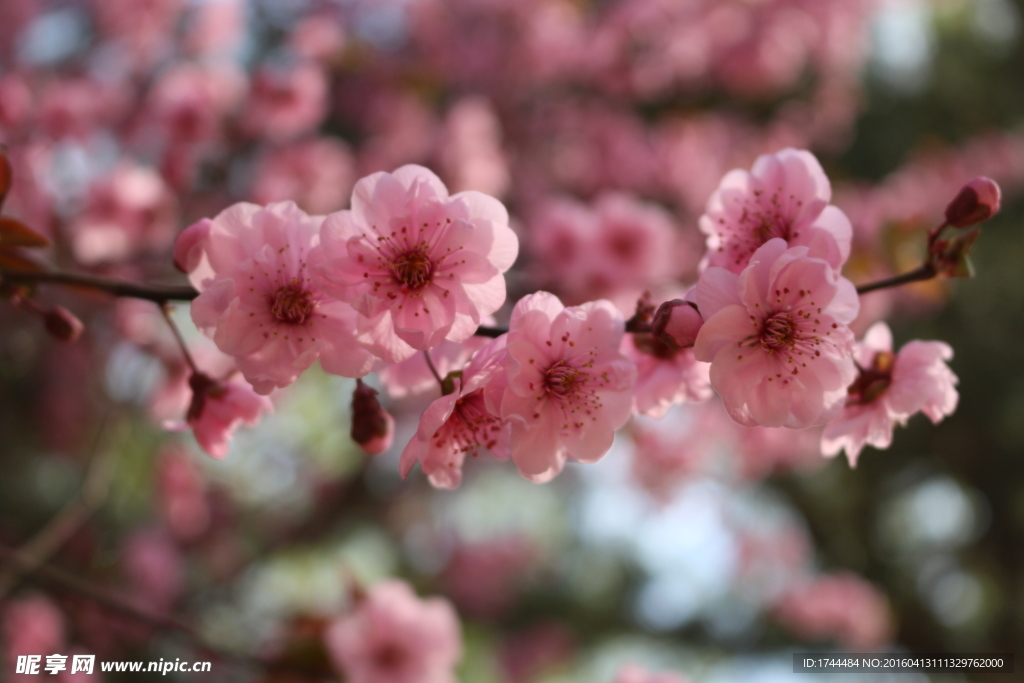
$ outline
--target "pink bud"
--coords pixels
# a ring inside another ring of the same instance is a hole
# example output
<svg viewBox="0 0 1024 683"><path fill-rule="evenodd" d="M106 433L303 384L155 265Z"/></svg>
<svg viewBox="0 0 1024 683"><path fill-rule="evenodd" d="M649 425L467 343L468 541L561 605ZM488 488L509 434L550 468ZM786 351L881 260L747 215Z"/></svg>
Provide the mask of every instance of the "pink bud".
<svg viewBox="0 0 1024 683"><path fill-rule="evenodd" d="M353 393L352 406L352 420L351 437L368 455L375 455L382 452L391 446L394 434L394 421L391 415L384 410L377 398L378 391L358 380L357 385Z"/></svg>
<svg viewBox="0 0 1024 683"><path fill-rule="evenodd" d="M190 274L199 264L203 255L203 243L211 231L212 220L205 218L190 226L180 233L175 243L173 257L175 266L182 272Z"/></svg>
<svg viewBox="0 0 1024 683"><path fill-rule="evenodd" d="M60 340L68 342L75 342L80 336L84 329L84 325L77 317L67 310L60 306L56 306L44 314L44 321L45 327L50 334Z"/></svg>
<svg viewBox="0 0 1024 683"><path fill-rule="evenodd" d="M692 347L701 328L703 321L694 303L679 299L663 303L655 313L652 325L652 332L659 340L675 349L680 349Z"/></svg>
<svg viewBox="0 0 1024 683"><path fill-rule="evenodd" d="M999 211L1001 194L999 186L995 181L983 176L978 176L967 183L947 207L946 212L946 222L953 227L962 228L969 227L987 220Z"/></svg>

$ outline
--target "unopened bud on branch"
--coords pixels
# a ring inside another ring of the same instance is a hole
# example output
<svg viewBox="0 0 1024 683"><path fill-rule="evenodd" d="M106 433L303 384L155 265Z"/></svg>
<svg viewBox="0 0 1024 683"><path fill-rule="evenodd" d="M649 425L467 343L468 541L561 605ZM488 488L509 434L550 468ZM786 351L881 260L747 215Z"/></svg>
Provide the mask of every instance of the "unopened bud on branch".
<svg viewBox="0 0 1024 683"><path fill-rule="evenodd" d="M68 342L75 342L80 336L84 329L83 323L74 315L63 307L55 306L44 314L44 323L47 331L57 339Z"/></svg>
<svg viewBox="0 0 1024 683"><path fill-rule="evenodd" d="M978 176L967 183L947 207L946 212L946 222L951 226L958 228L964 228L972 226L987 220L997 213L1000 207L1001 192L997 182L983 176Z"/></svg>
<svg viewBox="0 0 1024 683"><path fill-rule="evenodd" d="M353 393L352 404L352 420L351 437L369 455L379 454L391 446L394 434L394 421L391 415L385 411L377 398L377 391L359 380Z"/></svg>
<svg viewBox="0 0 1024 683"><path fill-rule="evenodd" d="M661 341L674 349L680 349L692 347L703 322L702 318L693 303L680 299L664 302L657 310L652 323L652 333Z"/></svg>

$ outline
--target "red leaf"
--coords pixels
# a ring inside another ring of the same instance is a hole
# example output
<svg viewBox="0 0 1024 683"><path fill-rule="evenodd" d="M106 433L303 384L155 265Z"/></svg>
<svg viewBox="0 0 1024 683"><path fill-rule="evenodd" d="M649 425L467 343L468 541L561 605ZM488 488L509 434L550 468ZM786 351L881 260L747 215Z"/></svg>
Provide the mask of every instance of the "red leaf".
<svg viewBox="0 0 1024 683"><path fill-rule="evenodd" d="M0 247L45 247L51 243L48 239L14 218L7 216L0 216Z"/></svg>

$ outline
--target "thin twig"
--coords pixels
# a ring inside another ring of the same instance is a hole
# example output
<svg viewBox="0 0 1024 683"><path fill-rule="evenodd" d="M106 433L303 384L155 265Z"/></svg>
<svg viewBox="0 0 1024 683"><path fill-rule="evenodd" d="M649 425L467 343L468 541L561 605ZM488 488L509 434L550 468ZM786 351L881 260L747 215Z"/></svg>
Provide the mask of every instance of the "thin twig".
<svg viewBox="0 0 1024 683"><path fill-rule="evenodd" d="M860 295L873 291L900 286L906 284L933 279L937 275L937 271L933 265L929 262L912 271L900 275L863 285L857 286L857 293Z"/></svg>
<svg viewBox="0 0 1024 683"><path fill-rule="evenodd" d="M170 327L188 365L194 374L198 375L201 374L178 327L171 315L171 306L166 302L160 303L160 308L164 318Z"/></svg>
<svg viewBox="0 0 1024 683"><path fill-rule="evenodd" d="M92 451L91 458L81 491L41 530L18 550L31 562L26 566L9 566L0 574L0 601L16 586L23 573L30 572L49 558L79 529L105 498L113 468L114 450L98 455L107 419L106 415L102 420Z"/></svg>
<svg viewBox="0 0 1024 683"><path fill-rule="evenodd" d="M443 387L444 383L443 380L431 359L430 355L428 350L424 350L423 352L428 366L433 375L441 386Z"/></svg>

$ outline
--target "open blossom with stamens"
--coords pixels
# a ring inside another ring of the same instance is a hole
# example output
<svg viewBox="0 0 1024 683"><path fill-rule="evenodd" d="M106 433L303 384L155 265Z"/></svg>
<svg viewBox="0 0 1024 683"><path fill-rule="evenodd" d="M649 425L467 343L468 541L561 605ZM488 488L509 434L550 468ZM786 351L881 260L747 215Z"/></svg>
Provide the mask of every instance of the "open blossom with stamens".
<svg viewBox="0 0 1024 683"><path fill-rule="evenodd" d="M509 452L510 425L488 409L484 396L484 386L498 374L504 371L504 362L506 337L504 335L491 341L476 353L463 371L452 378L451 392L434 401L423 414L417 432L402 453L400 468L402 476L406 477L417 461L432 484L440 488L456 488L461 482L463 461L468 454L476 455L480 449L487 448L498 458L507 460Z"/></svg>
<svg viewBox="0 0 1024 683"><path fill-rule="evenodd" d="M857 374L853 360L853 335L847 325L855 318L860 304L853 284L836 273L827 261L808 256L808 247L788 247L784 239L772 239L754 253L749 265L739 276L719 267L707 268L697 285L697 304L704 321L694 347L696 359L711 362L710 379L732 418L744 425L801 428L829 421L842 409L848 387Z"/></svg>
<svg viewBox="0 0 1024 683"><path fill-rule="evenodd" d="M936 424L954 411L958 402L957 379L945 362L952 358L953 352L949 345L936 341L911 341L894 355L891 331L883 321L871 327L856 348L855 358L859 367L859 376L849 388L844 409L838 417L827 425L822 437L822 453L831 457L845 449L851 466L855 466L860 453L865 444L884 449L891 444L894 424L905 424L908 418L919 411L924 413Z"/></svg>
<svg viewBox="0 0 1024 683"><path fill-rule="evenodd" d="M331 299L314 284L307 263L310 251L316 246L322 217L309 217L292 202L281 202L262 207L246 203L235 204L199 228L181 233L187 248L186 267L193 267L189 277L200 293L191 306L191 317L199 329L212 338L222 352L235 357L238 368L258 393L267 395L275 388L289 385L318 358L325 372L358 378L375 368L376 360L357 340L356 313L348 304Z"/></svg>
<svg viewBox="0 0 1024 683"><path fill-rule="evenodd" d="M373 350L390 363L412 356L412 349L430 349L444 340L466 341L481 323L481 317L495 312L505 300L504 272L511 266L518 252L518 240L508 225L508 213L498 200L478 192L464 192L451 196L442 182L427 168L408 164L393 173L376 173L359 181L354 188L351 210L328 215L321 231L322 246L316 270L316 283L325 291L350 304L363 316L362 329L379 344Z"/></svg>
<svg viewBox="0 0 1024 683"><path fill-rule="evenodd" d="M551 293L539 292L522 298L514 309L510 321L505 364L507 383L503 390L498 382L486 391L491 406L500 405L500 415L512 422L511 456L523 476L537 482L548 481L561 471L567 459L588 463L597 462L611 447L615 431L628 420L633 399L632 392L637 370L634 364L618 350L624 333L624 320L617 308L608 301L601 300L567 308Z"/></svg>
<svg viewBox="0 0 1024 683"><path fill-rule="evenodd" d="M454 669L462 655L458 618L448 601L438 598L419 600L406 582L390 580L376 584L350 611L330 624L324 634L326 648L336 667L342 672L347 683L455 683Z"/></svg>
<svg viewBox="0 0 1024 683"><path fill-rule="evenodd" d="M751 171L736 169L726 175L708 201L705 213L700 220L701 230L708 235L705 265L721 267L738 274L746 267L753 254L770 239L781 238L790 246L807 246L810 256L823 259L838 270L849 256L852 234L850 221L841 210L830 204L832 186L817 160L810 152L788 148L773 155L763 155L757 159Z"/></svg>

